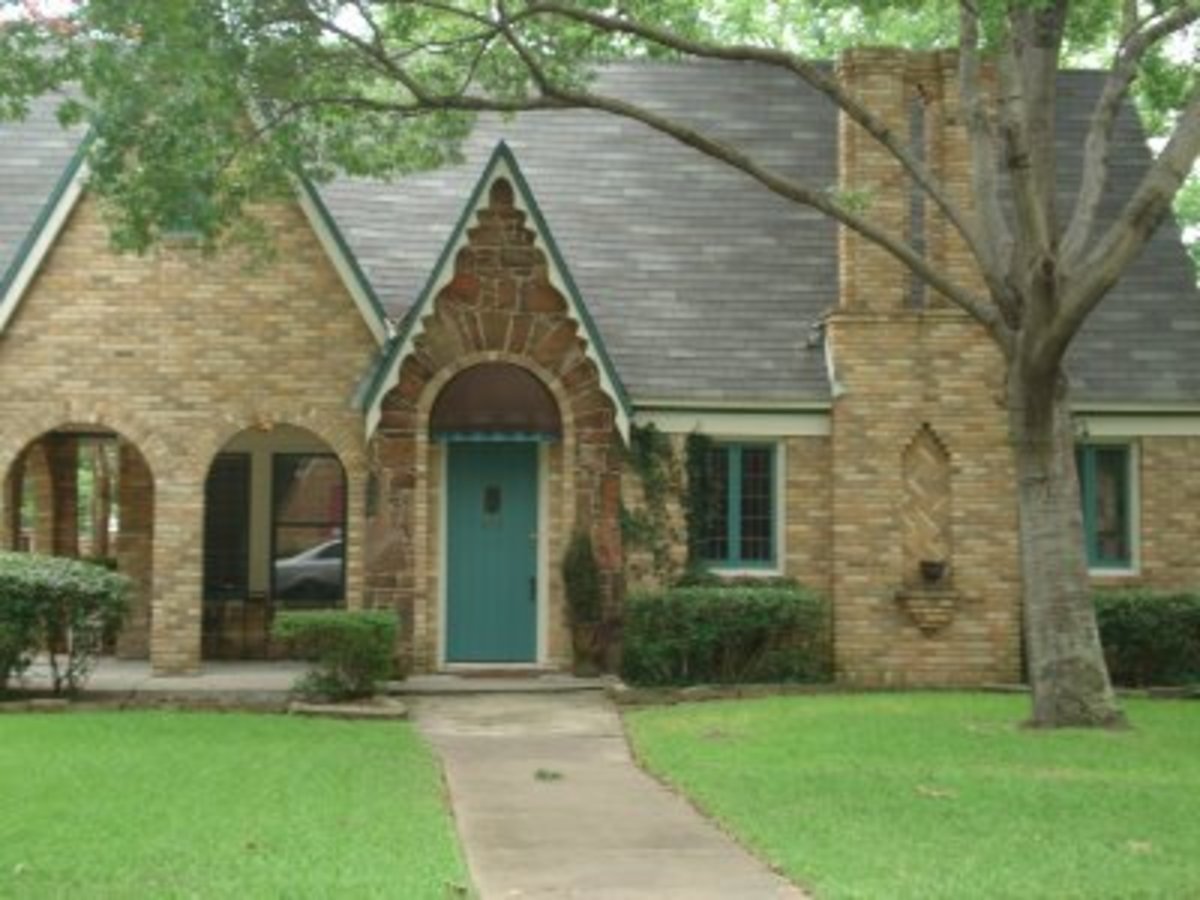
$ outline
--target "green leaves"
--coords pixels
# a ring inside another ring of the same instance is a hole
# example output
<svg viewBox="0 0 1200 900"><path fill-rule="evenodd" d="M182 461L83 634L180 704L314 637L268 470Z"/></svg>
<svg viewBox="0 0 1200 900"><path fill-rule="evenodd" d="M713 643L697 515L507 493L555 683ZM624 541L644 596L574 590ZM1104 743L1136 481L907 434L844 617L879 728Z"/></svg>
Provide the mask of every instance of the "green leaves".
<svg viewBox="0 0 1200 900"><path fill-rule="evenodd" d="M807 589L770 584L762 586L732 585L681 587L659 592L636 594L627 599L623 639L622 676L634 684L740 683L760 681L816 681L828 677L827 607L822 599Z"/></svg>
<svg viewBox="0 0 1200 900"><path fill-rule="evenodd" d="M0 689L4 688L10 675L21 673L38 651L49 654L55 694L65 688L74 690L81 686L106 640L116 635L126 613L130 579L97 565L66 558L17 553L0 553Z"/></svg>
<svg viewBox="0 0 1200 900"><path fill-rule="evenodd" d="M272 629L272 636L289 644L292 648L315 661L317 667L298 682L295 690L304 696L337 700L371 696L379 683L391 674L398 623L395 613L380 611L321 610L317 611L286 611L276 616Z"/></svg>

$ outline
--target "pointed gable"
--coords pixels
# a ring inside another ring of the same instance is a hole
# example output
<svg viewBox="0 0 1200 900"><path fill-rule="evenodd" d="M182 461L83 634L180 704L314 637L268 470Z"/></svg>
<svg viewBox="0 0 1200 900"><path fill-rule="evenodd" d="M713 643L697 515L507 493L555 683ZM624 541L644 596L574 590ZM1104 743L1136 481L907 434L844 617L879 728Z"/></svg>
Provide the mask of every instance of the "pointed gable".
<svg viewBox="0 0 1200 900"><path fill-rule="evenodd" d="M419 296L369 378L362 401L366 417L367 435L371 435L379 423L385 395L400 383L403 366L430 336L426 333L436 301L446 291L473 291L473 279L457 271L472 237L488 226L485 221L489 202L509 203L525 217L535 252L544 262L546 280L553 293L565 303L567 316L578 325L580 346L587 362L597 371L599 386L615 407L615 427L627 440L631 415L629 400L575 282L528 183L508 145L501 141L492 153ZM574 327L571 334L563 333L564 339L574 339ZM545 339L553 341L558 336L546 335ZM531 283L528 288L536 291L537 285ZM519 302L538 302L526 298Z"/></svg>

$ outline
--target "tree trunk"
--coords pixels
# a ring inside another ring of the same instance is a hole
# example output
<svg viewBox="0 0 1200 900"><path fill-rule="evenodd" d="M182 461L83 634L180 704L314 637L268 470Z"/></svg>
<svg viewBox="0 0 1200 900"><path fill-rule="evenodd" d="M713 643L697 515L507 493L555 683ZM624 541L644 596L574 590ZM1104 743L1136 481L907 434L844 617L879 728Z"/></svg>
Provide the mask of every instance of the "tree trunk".
<svg viewBox="0 0 1200 900"><path fill-rule="evenodd" d="M1068 401L1066 377L1059 371L1039 376L1021 372L1019 364L1011 366L1008 379L1009 423L1018 483L1019 537L1023 590L1026 655L1033 698L1032 725L1038 727L1117 727L1126 722L1116 703L1102 653L1089 585L1078 479L1075 469L1074 434Z"/></svg>

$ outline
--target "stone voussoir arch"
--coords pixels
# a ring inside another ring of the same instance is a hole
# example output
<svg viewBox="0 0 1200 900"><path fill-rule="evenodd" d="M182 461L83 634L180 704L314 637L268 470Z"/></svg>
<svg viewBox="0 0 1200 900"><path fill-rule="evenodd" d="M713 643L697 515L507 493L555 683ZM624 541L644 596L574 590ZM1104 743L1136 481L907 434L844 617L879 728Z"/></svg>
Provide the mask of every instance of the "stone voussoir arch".
<svg viewBox="0 0 1200 900"><path fill-rule="evenodd" d="M552 395L557 406L565 435L573 433L574 411L568 391L556 375L527 356L507 351L495 350L486 350L463 355L453 362L444 366L430 378L422 389L416 404L418 422L427 423L432 409L442 389L457 375L476 366L489 363L511 364L528 372L538 379Z"/></svg>

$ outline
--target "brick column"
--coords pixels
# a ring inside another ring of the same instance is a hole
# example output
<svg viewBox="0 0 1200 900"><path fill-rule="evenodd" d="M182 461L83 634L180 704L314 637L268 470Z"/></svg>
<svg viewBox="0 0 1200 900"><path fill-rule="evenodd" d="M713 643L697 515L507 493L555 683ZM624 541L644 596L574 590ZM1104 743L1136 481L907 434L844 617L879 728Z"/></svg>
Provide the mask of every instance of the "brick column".
<svg viewBox="0 0 1200 900"><path fill-rule="evenodd" d="M149 653L150 606L152 591L152 569L154 502L154 487L148 467L136 449L122 441L119 447L117 487L119 500L120 520L114 548L118 570L131 578L134 584L130 604L130 612L117 643L117 655L122 658L145 658Z"/></svg>
<svg viewBox="0 0 1200 900"><path fill-rule="evenodd" d="M21 502L24 478L24 455L21 455L13 464L4 482L3 493L0 497L0 550L19 550L18 543L20 528Z"/></svg>
<svg viewBox="0 0 1200 900"><path fill-rule="evenodd" d="M185 474L172 481L159 481L155 486L155 507L153 553L154 590L151 602L150 653L154 675L197 674L200 668L202 615L202 565L204 474L191 478Z"/></svg>
<svg viewBox="0 0 1200 900"><path fill-rule="evenodd" d="M72 434L49 434L44 439L50 473L53 516L53 532L50 550L54 555L75 557L79 556L78 525L78 439Z"/></svg>
<svg viewBox="0 0 1200 900"><path fill-rule="evenodd" d="M38 440L29 446L24 453L23 490L33 497L34 517L30 548L32 552L51 554L53 545L55 516L53 506L52 480L48 462L45 440Z"/></svg>

